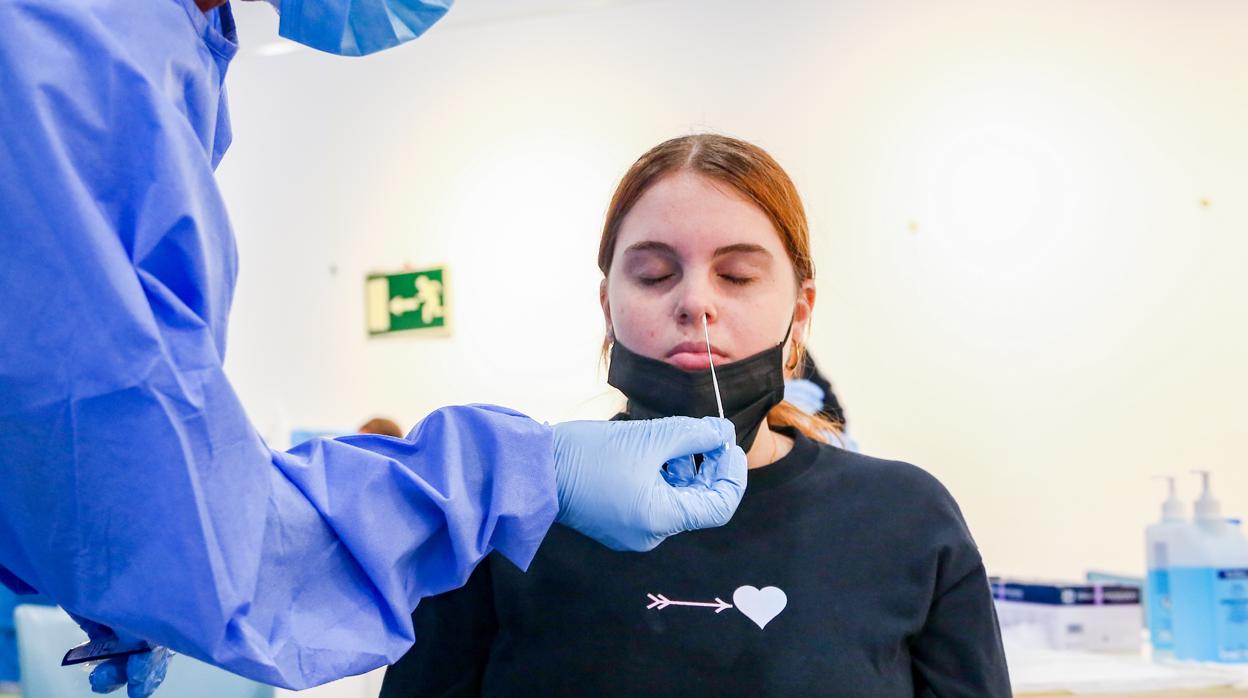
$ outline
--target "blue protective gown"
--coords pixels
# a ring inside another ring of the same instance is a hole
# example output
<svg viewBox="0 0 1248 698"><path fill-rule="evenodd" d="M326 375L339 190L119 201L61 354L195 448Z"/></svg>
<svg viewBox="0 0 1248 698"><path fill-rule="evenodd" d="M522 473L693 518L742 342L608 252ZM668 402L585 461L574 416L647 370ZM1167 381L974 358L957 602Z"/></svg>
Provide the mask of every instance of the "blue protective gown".
<svg viewBox="0 0 1248 698"><path fill-rule="evenodd" d="M228 6L204 16L189 0L0 0L0 475L0 579L16 588L37 589L76 613L267 683L297 689L372 669L399 658L414 639L409 614L420 598L461 585L479 559L495 548L524 568L557 512L551 429L506 409L478 406L442 409L420 422L406 441L375 435L313 440L286 453L270 451L253 428L222 369L227 320L237 269L235 242L213 171L230 141L222 78L237 46Z"/></svg>

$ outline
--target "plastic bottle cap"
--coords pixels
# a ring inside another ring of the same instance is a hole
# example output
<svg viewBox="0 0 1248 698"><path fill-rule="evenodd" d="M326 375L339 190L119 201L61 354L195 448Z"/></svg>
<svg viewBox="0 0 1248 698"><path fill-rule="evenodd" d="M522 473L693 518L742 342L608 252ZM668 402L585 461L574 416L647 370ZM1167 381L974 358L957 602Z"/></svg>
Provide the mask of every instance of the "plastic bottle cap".
<svg viewBox="0 0 1248 698"><path fill-rule="evenodd" d="M1185 513L1183 503L1176 495L1175 476L1156 476L1156 479L1162 479L1168 481L1168 496L1164 501L1162 507L1162 521L1180 521L1185 519Z"/></svg>
<svg viewBox="0 0 1248 698"><path fill-rule="evenodd" d="M1222 521L1220 502L1212 497L1210 486L1210 473L1206 470L1196 470L1192 473L1202 475L1202 490L1200 496L1195 503L1195 519L1208 521L1213 520Z"/></svg>

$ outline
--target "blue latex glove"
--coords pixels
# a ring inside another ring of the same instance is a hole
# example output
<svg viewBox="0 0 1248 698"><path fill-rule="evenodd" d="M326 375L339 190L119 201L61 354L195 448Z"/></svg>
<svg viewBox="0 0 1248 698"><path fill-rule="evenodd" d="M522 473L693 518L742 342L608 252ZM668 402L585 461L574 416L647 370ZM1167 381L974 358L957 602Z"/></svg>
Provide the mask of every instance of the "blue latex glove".
<svg viewBox="0 0 1248 698"><path fill-rule="evenodd" d="M785 382L784 400L792 404L807 413L813 415L818 413L824 408L825 392L820 386L807 379L792 379Z"/></svg>
<svg viewBox="0 0 1248 698"><path fill-rule="evenodd" d="M745 453L735 443L735 431L730 421L716 418L671 417L657 420L597 422L581 421L558 424L554 428L555 472L559 504L558 521L616 550L649 551L674 533L723 525L734 513L745 490L747 469ZM665 479L661 467L669 460L683 475ZM691 454L705 454L699 473L692 473Z"/></svg>
<svg viewBox="0 0 1248 698"><path fill-rule="evenodd" d="M93 693L110 693L126 685L129 698L149 698L164 680L172 654L167 647L155 646L150 651L108 660L95 667L90 674L89 680ZM110 628L85 618L70 614L91 640L116 637L129 643L133 638L121 636Z"/></svg>

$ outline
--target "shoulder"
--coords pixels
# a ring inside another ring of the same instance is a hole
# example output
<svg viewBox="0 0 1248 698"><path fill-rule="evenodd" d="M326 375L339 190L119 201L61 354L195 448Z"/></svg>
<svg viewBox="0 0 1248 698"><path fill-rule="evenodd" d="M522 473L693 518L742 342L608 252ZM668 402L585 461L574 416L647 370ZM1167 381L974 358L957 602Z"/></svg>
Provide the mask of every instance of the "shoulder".
<svg viewBox="0 0 1248 698"><path fill-rule="evenodd" d="M882 510L898 521L912 525L940 525L964 531L965 525L961 512L953 496L937 478L925 469L908 462L878 458L846 450L826 444L820 444L816 465L822 475L834 479L838 488L856 504Z"/></svg>
<svg viewBox="0 0 1248 698"><path fill-rule="evenodd" d="M953 498L938 479L926 470L918 466L904 461L883 459L847 450L829 444L818 444L818 465L834 468L853 480L871 484L876 487L901 490L910 494L920 494L935 498Z"/></svg>
<svg viewBox="0 0 1248 698"><path fill-rule="evenodd" d="M45 0L0 0L0 23L9 36L21 37L21 41L0 42L0 91L19 113L26 111L46 119L48 113L73 116L49 121L68 121L98 140L97 126L111 125L121 112L128 116L169 100L159 99L174 61L195 66L202 43L196 25L181 2L142 2L142 9L125 0L81 0L73 2L49 2ZM126 122L131 134L143 132L135 123ZM185 88L184 83L175 81L178 88Z"/></svg>
<svg viewBox="0 0 1248 698"><path fill-rule="evenodd" d="M126 0L77 0L73 2L50 2L46 0L0 0L0 14L9 25L5 31L19 30L19 35L31 40L20 42L21 53L28 55L34 53L96 59L104 57L96 53L103 44L129 35L131 26L141 29L161 28L167 31L176 23L194 30L195 22L187 8L180 2L145 3L141 10ZM42 45L38 39L78 40L75 44ZM164 37L149 37L159 44L164 44Z"/></svg>

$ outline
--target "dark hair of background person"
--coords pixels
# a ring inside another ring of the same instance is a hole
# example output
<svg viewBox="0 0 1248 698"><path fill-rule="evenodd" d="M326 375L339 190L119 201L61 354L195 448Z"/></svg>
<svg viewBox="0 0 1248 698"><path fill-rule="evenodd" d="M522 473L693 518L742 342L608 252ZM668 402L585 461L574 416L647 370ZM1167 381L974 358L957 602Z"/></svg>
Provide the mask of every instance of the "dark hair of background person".
<svg viewBox="0 0 1248 698"><path fill-rule="evenodd" d="M396 422L388 418L380 417L376 417L371 419L358 428L357 432L361 434L374 434L390 436L398 438L403 438L405 434Z"/></svg>
<svg viewBox="0 0 1248 698"><path fill-rule="evenodd" d="M839 426L842 433L847 425L847 420L844 409L840 403L829 381L819 370L809 351L803 353L801 366L797 374L799 378L803 378L814 383L824 391L824 403L819 415Z"/></svg>

